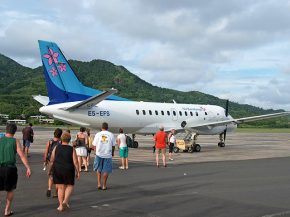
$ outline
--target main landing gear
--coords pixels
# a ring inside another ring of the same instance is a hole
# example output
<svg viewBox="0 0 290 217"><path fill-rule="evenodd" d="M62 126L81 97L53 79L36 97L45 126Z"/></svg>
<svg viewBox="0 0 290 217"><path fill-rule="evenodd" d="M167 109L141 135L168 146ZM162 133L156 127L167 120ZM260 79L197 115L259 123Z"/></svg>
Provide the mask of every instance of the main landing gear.
<svg viewBox="0 0 290 217"><path fill-rule="evenodd" d="M220 142L218 143L218 147L225 147L225 141L224 137L225 137L224 133L221 133L219 136Z"/></svg>
<svg viewBox="0 0 290 217"><path fill-rule="evenodd" d="M139 145L137 141L135 141L135 134L132 134L132 139L130 136L126 135L126 142L128 147L133 148L138 148Z"/></svg>

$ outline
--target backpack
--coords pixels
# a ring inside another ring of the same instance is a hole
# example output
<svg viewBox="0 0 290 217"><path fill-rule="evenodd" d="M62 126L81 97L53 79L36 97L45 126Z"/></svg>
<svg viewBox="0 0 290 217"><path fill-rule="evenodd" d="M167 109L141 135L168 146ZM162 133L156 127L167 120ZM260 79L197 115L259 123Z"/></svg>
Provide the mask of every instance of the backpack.
<svg viewBox="0 0 290 217"><path fill-rule="evenodd" d="M61 144L59 140L58 141L54 141L52 138L49 142L48 152L47 155L47 161L51 161L50 160L52 153L53 150L56 146Z"/></svg>

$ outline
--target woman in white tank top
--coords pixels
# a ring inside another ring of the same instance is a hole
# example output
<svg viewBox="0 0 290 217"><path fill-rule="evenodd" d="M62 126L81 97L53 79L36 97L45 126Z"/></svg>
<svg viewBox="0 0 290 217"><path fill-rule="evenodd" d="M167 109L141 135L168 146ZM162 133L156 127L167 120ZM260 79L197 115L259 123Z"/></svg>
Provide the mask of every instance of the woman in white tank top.
<svg viewBox="0 0 290 217"><path fill-rule="evenodd" d="M122 128L121 127L119 131L120 133L117 137L117 141L116 141L119 147L119 152L122 163L122 166L118 167L121 169L128 169L128 148L126 142L126 135L124 133Z"/></svg>

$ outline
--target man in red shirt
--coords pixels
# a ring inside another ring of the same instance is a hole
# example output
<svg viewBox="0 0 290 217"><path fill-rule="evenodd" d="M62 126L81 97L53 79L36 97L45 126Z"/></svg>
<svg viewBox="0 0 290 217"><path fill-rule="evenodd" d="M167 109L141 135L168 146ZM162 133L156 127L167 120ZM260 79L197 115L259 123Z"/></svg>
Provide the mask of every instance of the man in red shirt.
<svg viewBox="0 0 290 217"><path fill-rule="evenodd" d="M162 125L160 128L160 131L156 132L156 133L154 137L155 144L156 150L156 163L158 168L159 166L159 153L161 152L162 154L163 166L166 167L166 158L165 154L166 150L166 146L167 142L166 143L167 138L167 134L164 132L164 128Z"/></svg>

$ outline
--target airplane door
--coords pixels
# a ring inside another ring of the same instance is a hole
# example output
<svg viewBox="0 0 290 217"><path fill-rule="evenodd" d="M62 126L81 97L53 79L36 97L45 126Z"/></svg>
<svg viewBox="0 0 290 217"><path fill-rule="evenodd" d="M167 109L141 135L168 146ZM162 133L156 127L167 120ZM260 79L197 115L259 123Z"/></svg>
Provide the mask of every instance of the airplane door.
<svg viewBox="0 0 290 217"><path fill-rule="evenodd" d="M173 121L177 121L178 118L176 109L172 108L171 107L171 111L172 119Z"/></svg>

